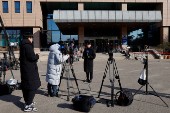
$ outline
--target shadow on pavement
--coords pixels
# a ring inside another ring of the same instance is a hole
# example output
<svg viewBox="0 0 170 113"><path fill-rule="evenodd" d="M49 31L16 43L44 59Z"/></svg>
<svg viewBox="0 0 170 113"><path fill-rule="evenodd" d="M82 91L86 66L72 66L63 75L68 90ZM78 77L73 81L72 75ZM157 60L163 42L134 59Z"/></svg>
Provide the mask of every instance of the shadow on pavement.
<svg viewBox="0 0 170 113"><path fill-rule="evenodd" d="M47 91L45 91L38 89L36 93L37 94L38 94L42 95L47 96Z"/></svg>
<svg viewBox="0 0 170 113"><path fill-rule="evenodd" d="M73 104L63 103L59 104L58 103L57 107L64 108L66 108L74 110Z"/></svg>
<svg viewBox="0 0 170 113"><path fill-rule="evenodd" d="M157 94L161 97L170 98L170 94L160 93L157 92ZM145 101L134 99L134 100L147 103L156 105L161 106L167 107L164 105L156 104L151 102L147 102L150 100L146 101ZM132 94L137 93L135 92L139 89L132 89L126 88L122 88L123 90L126 89L130 90L132 93ZM139 90L136 95L140 94L145 95L146 95L144 92L146 91L140 90ZM148 91L148 93L150 93L154 96L156 95L154 91ZM107 85L102 85L106 87L111 88L111 86ZM118 87L113 88L119 90L121 89ZM159 98L157 95L156 97L159 99ZM162 104L164 104L163 102ZM144 87L145 87L145 86L144 85ZM102 92L101 91L101 93L102 93ZM149 95L151 94L148 94Z"/></svg>
<svg viewBox="0 0 170 113"><path fill-rule="evenodd" d="M159 93L156 91L159 96L161 97L170 98L170 94L163 93ZM124 89L128 89L133 93L134 93L139 89L135 89L123 88ZM145 95L145 93L140 93L146 91L144 90L138 90L140 91L136 94L141 94ZM154 91L148 91L148 93L151 93L156 95ZM111 88L111 86L106 85L102 85L109 88ZM120 90L120 88L119 87L115 87L115 89ZM145 87L146 86L142 87L145 88ZM148 85L148 87L149 87L149 86ZM152 89L151 88L151 90L152 90Z"/></svg>
<svg viewBox="0 0 170 113"><path fill-rule="evenodd" d="M24 104L25 103L21 102L20 101L22 97L18 96L10 95L3 95L5 96L0 96L0 100L7 102L11 102L12 103L22 110L24 109Z"/></svg>
<svg viewBox="0 0 170 113"><path fill-rule="evenodd" d="M45 75L40 75L43 76L47 76Z"/></svg>

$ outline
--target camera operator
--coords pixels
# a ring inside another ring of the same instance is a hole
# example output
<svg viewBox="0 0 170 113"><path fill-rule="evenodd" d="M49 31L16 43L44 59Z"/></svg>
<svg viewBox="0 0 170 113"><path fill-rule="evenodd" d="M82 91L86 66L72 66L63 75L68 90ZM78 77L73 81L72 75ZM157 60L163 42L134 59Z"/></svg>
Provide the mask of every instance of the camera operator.
<svg viewBox="0 0 170 113"><path fill-rule="evenodd" d="M34 108L33 105L35 105L35 102L33 102L34 97L37 90L41 85L41 84L38 71L37 62L39 58L40 54L35 54L33 48L32 44L33 40L33 34L29 32L27 32L24 34L24 38L20 43L20 63L21 81L21 88L22 90L25 103L25 106L24 111L37 111L37 108Z"/></svg>
<svg viewBox="0 0 170 113"><path fill-rule="evenodd" d="M96 55L94 51L91 47L91 43L89 40L87 43L87 47L84 51L83 53L83 57L82 57L84 60L84 70L86 73L86 78L87 76L86 82L87 82L91 83L93 78L93 59L95 59ZM89 73L90 75L90 81L89 78Z"/></svg>
<svg viewBox="0 0 170 113"><path fill-rule="evenodd" d="M68 54L64 56L62 55L61 50L61 46L59 44L55 44L49 47L51 48L49 48L50 52L48 58L47 70L46 77L46 82L48 82L48 86L47 84L48 90L48 96L55 97L58 95L57 92L57 85L59 85L60 81L60 76L62 68L62 62L66 61L69 57L69 55ZM53 89L53 93L52 94L51 88Z"/></svg>
<svg viewBox="0 0 170 113"><path fill-rule="evenodd" d="M70 55L70 64L73 65L73 57L74 53L73 44L70 44L70 49L69 47Z"/></svg>

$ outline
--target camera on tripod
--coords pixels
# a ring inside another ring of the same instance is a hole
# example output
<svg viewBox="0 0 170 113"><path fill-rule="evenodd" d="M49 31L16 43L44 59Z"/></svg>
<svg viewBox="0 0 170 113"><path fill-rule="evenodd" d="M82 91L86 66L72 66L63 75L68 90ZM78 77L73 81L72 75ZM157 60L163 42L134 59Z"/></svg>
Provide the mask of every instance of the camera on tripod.
<svg viewBox="0 0 170 113"><path fill-rule="evenodd" d="M69 53L68 48L68 43L66 42L59 42L59 43L61 47L61 53L65 55Z"/></svg>
<svg viewBox="0 0 170 113"><path fill-rule="evenodd" d="M11 94L12 92L12 91L20 89L20 82L19 84L16 78L15 80L13 73L11 69L11 64L10 60L7 59L7 53L3 53L4 57L5 58L1 59L0 64L1 68L0 69L0 87L1 91L3 88L3 90L0 94L0 95ZM6 71L7 71L10 70L13 78L9 79L11 80L5 81ZM1 78L3 75L3 81Z"/></svg>
<svg viewBox="0 0 170 113"><path fill-rule="evenodd" d="M70 41L62 42L61 40L59 43L61 46L61 53L64 55L68 55L66 54L73 55L74 53L74 48L73 50L74 43ZM70 60L66 60L67 64L69 61Z"/></svg>

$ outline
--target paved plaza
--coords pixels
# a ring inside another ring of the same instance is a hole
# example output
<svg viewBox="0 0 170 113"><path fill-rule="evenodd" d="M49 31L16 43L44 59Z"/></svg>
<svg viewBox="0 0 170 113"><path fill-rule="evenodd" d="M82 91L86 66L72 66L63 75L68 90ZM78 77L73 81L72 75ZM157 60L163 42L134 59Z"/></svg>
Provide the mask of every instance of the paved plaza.
<svg viewBox="0 0 170 113"><path fill-rule="evenodd" d="M90 94L94 96L96 100L100 100L102 103L96 103L90 112L93 113L113 113L111 112L118 113L170 113L170 108L166 107L166 106L158 97L151 95L137 94L134 98L133 103L129 106L124 107L115 105L114 107L107 107L104 99L110 99L111 93L110 83L108 74L104 82L103 88L101 94L100 99L98 98L98 94L102 80L104 71L106 65L107 59L101 59L99 60L94 60L94 77L92 83L90 84L91 92L89 90L89 84L82 81L85 79L85 74L83 70L83 60L74 63L74 68L78 83L80 90L82 94ZM62 81L59 94L63 95L60 98L56 97L48 97L44 95L47 93L47 84L45 80L46 76L47 61L39 62L38 61L39 73L41 81L41 86L38 90L34 100L38 104L34 106L38 108L38 113L78 113L73 108L71 100L78 91L77 90L75 82L71 74L70 85L71 89L70 90L70 101L67 101L67 83L65 75ZM169 86L170 80L170 60L161 60L161 62L158 60L149 60L149 82L166 103L170 106L170 84ZM139 77L144 65L140 61L134 60L122 60L118 59L116 62L118 69L123 89L124 88L128 89L134 93L140 86L137 81ZM16 90L10 95L0 96L0 113L22 113L23 111L24 101L21 90ZM20 70L14 70L13 72L16 79L20 80ZM115 84L115 94L119 89L118 82L116 79ZM7 71L6 80L10 79L11 77L10 71ZM145 87L143 87L141 91L145 91ZM149 86L149 92L153 92Z"/></svg>

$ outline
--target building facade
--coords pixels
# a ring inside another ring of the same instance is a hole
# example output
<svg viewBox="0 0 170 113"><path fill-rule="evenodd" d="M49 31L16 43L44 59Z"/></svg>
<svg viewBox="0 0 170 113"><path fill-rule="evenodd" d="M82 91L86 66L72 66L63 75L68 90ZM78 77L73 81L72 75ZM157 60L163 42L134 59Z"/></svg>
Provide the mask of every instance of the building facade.
<svg viewBox="0 0 170 113"><path fill-rule="evenodd" d="M51 33L48 27L48 23L47 19L50 18L54 20L60 31L64 35L77 35L79 44L83 44L87 40L91 40L95 48L101 50L101 43L105 44L109 42L115 45L127 46L127 36L129 32L152 25L156 25L156 28L159 28L159 43L168 42L169 40L170 13L170 0L0 0L0 14L3 20L5 26L7 30L14 30L19 31L21 35L27 30L33 33L34 39L34 47L36 51L38 51L50 41L48 37L50 37L47 31ZM2 33L2 29L0 24L0 33ZM3 41L2 36L0 36L0 41ZM61 38L61 34L60 36L55 38Z"/></svg>

